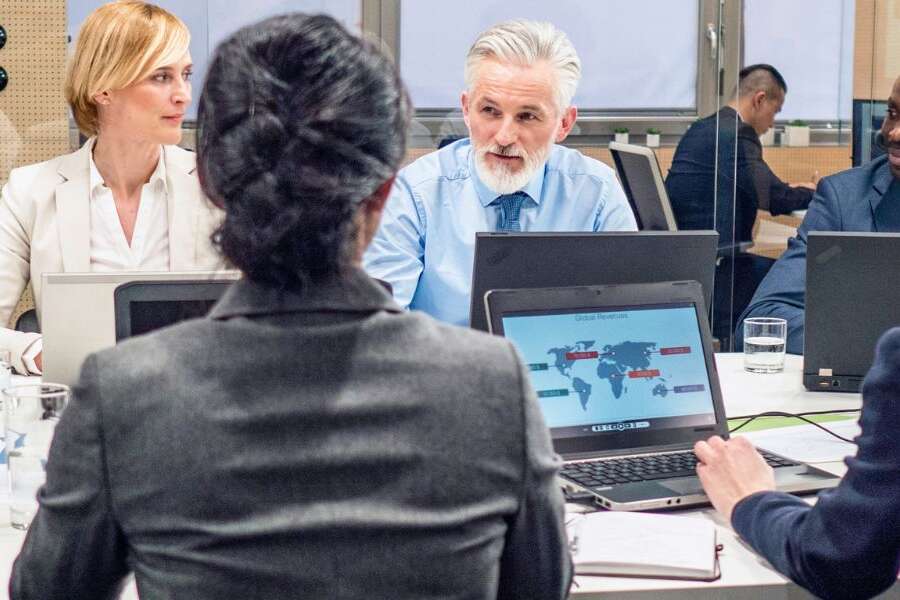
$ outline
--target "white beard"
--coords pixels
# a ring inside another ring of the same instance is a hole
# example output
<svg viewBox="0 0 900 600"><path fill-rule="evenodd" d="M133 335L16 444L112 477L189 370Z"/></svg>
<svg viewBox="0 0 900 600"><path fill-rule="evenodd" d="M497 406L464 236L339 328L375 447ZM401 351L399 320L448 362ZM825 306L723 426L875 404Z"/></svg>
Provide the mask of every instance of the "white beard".
<svg viewBox="0 0 900 600"><path fill-rule="evenodd" d="M536 152L529 154L523 149L514 145L502 146L492 143L482 147L475 146L476 158L475 163L478 174L482 182L491 190L498 195L511 194L524 188L533 177L539 169L543 168L554 142L551 137L551 142ZM523 167L518 171L513 171L503 165L492 166L487 161L486 156L489 152L505 156L517 156L523 158Z"/></svg>

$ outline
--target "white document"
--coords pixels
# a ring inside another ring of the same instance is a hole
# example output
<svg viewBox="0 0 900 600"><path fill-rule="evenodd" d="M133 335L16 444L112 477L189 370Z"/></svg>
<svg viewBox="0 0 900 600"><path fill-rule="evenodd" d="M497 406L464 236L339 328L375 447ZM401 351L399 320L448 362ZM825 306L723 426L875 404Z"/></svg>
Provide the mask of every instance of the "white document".
<svg viewBox="0 0 900 600"><path fill-rule="evenodd" d="M743 435L756 446L799 462L816 463L840 461L856 453L856 445L842 441L812 425L805 424L800 426L782 427L752 432L746 434L736 433L736 435ZM853 439L861 432L856 418L852 418L845 421L834 421L821 423L822 426L848 439Z"/></svg>
<svg viewBox="0 0 900 600"><path fill-rule="evenodd" d="M715 523L703 518L685 517L650 513L596 512L572 518L569 527L569 535L576 575L609 575L710 580L718 577Z"/></svg>

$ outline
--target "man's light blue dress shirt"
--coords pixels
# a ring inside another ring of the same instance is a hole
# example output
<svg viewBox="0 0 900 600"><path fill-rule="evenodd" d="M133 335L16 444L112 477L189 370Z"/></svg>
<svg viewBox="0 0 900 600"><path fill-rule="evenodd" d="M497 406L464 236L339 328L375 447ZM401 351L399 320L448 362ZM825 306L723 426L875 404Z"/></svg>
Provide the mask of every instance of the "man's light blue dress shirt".
<svg viewBox="0 0 900 600"><path fill-rule="evenodd" d="M392 284L395 300L402 306L423 311L443 321L460 325L468 325L475 232L497 231L499 207L489 205L499 196L479 181L474 164L474 151L469 139L463 139L419 159L400 171L387 203L380 228L364 257L364 267L371 276ZM609 167L574 150L557 145L552 148L546 166L522 189L528 196L521 209L521 231L635 231L636 223L623 190Z"/></svg>

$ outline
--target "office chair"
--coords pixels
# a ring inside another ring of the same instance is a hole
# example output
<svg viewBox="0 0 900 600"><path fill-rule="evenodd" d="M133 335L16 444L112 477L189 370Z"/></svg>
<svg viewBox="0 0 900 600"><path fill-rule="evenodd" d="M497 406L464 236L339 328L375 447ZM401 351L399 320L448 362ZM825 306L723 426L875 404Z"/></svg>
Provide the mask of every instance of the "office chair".
<svg viewBox="0 0 900 600"><path fill-rule="evenodd" d="M16 320L14 329L19 332L40 333L40 329L37 318L36 311L33 307L20 314Z"/></svg>
<svg viewBox="0 0 900 600"><path fill-rule="evenodd" d="M639 230L651 230L674 231L678 229L665 187L663 179L656 156L652 149L642 146L610 142L609 147L618 175L638 224Z"/></svg>

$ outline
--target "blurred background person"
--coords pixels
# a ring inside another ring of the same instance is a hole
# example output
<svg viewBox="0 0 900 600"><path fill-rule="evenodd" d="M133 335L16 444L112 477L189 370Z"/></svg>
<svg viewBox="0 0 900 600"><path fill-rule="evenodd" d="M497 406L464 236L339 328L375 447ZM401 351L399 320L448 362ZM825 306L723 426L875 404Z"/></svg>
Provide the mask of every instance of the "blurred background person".
<svg viewBox="0 0 900 600"><path fill-rule="evenodd" d="M679 141L665 184L679 229L716 229L720 235L720 259L717 266L714 296L714 335L725 343L730 337L738 317L775 260L746 252L753 240L753 231L759 208L778 215L806 208L811 200L817 175L809 182L791 186L778 178L764 161L759 137L771 128L785 101L788 86L777 69L767 64L754 64L740 70L738 87L732 100L719 111L695 122Z"/></svg>

